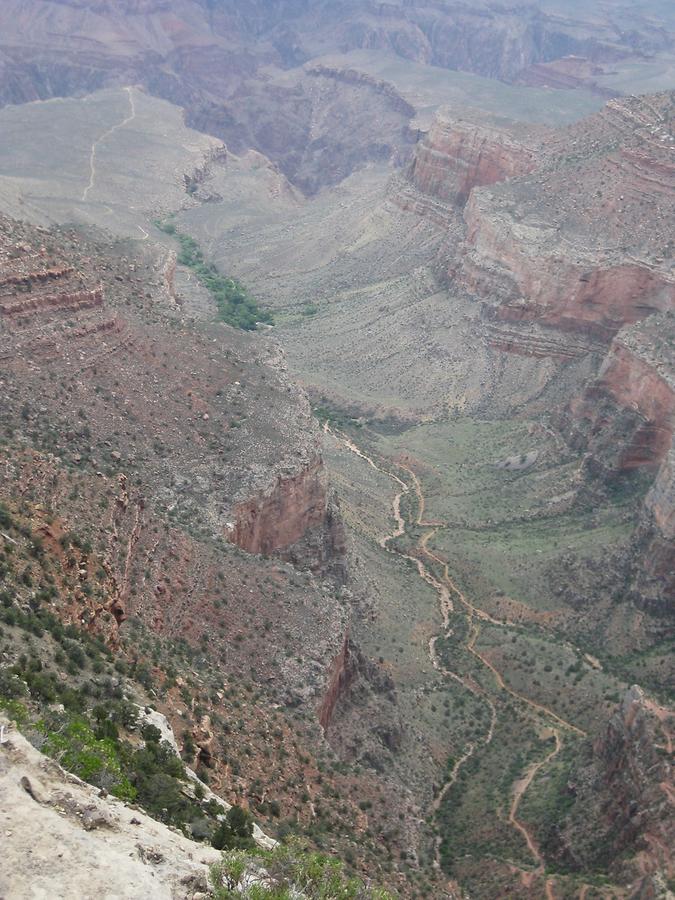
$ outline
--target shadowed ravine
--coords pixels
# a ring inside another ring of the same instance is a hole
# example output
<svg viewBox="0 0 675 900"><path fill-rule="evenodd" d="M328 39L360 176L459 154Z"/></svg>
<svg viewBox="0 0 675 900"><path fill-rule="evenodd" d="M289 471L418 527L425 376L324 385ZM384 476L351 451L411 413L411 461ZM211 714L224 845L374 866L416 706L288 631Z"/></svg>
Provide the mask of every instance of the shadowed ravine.
<svg viewBox="0 0 675 900"><path fill-rule="evenodd" d="M459 675L443 665L436 649L437 642L451 634L450 617L454 611L453 596L465 608L468 627L466 649L493 677L498 689L506 693L538 715L550 719L549 736L555 739L555 748L542 759L530 765L523 777L516 780L512 788L512 798L507 821L524 840L535 866L532 870L512 865L520 874L524 886L530 887L536 877L545 878L545 895L550 900L555 900L554 879L545 877L545 863L533 834L526 824L517 818L522 799L535 778L560 752L563 746L560 728L583 737L585 732L562 718L548 708L518 693L507 686L501 673L476 648L481 621L505 629L512 623L498 620L473 605L451 578L448 563L427 548L428 543L439 529L447 527L443 522L425 520L425 498L419 478L409 466L397 462L398 467L409 476L409 483L376 462L358 447L350 437L333 429L325 422L324 430L371 467L393 481L399 489L391 502L396 528L379 539L379 544L386 552L395 554L413 563L421 579L437 591L443 629L429 640L429 658L434 668L445 677L455 680L490 708L490 726L480 741L468 743L463 753L455 763L432 803L431 811L436 815L449 791L456 782L462 768L479 748L488 746L493 740L497 715L498 696L493 700L475 680ZM425 530L416 543L415 550L433 564L442 567L439 578L418 557L404 552L391 542L408 534L410 524ZM415 495L417 512L413 523L408 522L401 510L401 500L412 491ZM435 839L435 867L440 868L441 835Z"/></svg>

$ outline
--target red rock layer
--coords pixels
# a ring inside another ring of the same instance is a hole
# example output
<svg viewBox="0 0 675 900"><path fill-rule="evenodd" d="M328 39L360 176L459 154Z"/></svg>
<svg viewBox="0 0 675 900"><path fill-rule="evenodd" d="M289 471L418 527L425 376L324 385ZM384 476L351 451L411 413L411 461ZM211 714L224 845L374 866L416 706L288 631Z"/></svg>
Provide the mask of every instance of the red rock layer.
<svg viewBox="0 0 675 900"><path fill-rule="evenodd" d="M234 511L235 519L234 526L229 535L230 541L246 551L254 554L269 555L288 549L312 529L323 526L327 517L327 493L321 456L316 456L304 471L286 478L279 478L273 488L268 494L256 496L236 506Z"/></svg>
<svg viewBox="0 0 675 900"><path fill-rule="evenodd" d="M330 672L327 689L318 712L318 716L321 727L326 731L330 725L338 702L348 688L352 678L350 666L349 632L347 631L340 651L333 661Z"/></svg>
<svg viewBox="0 0 675 900"><path fill-rule="evenodd" d="M48 311L88 309L103 306L104 296L102 286L92 290L46 294L29 294L25 296L16 295L10 299L0 298L0 315L11 317Z"/></svg>
<svg viewBox="0 0 675 900"><path fill-rule="evenodd" d="M535 149L519 142L508 130L489 125L456 120L442 114L436 118L428 135L417 145L414 160L409 171L409 178L420 191L439 200L464 206L473 187L493 184L514 176L531 172L535 164Z"/></svg>
<svg viewBox="0 0 675 900"><path fill-rule="evenodd" d="M612 441L616 456L616 470L625 471L645 466L659 467L664 461L672 443L675 424L675 388L659 372L656 367L638 356L617 339L613 344L596 380L589 386L582 397L570 404L572 417L585 425L591 436L591 445L615 424L619 411L629 411L634 426L623 435L623 442ZM614 411L614 415L608 414L608 409Z"/></svg>
<svg viewBox="0 0 675 900"><path fill-rule="evenodd" d="M672 378L672 364L667 356L649 355L617 338L613 343L597 378L589 384L581 396L571 402L562 418L563 431L576 448L585 452L588 471L607 483L635 470L655 473L655 479L645 499L635 545L639 592L644 603L659 608L675 594L675 383ZM666 325L661 322L661 329L652 326L651 331L664 330L664 347L669 343Z"/></svg>
<svg viewBox="0 0 675 900"><path fill-rule="evenodd" d="M652 313L667 310L675 306L675 282L662 271L640 262L625 261L581 260L576 252L567 255L561 244L558 253L538 247L539 229L506 227L500 216L491 216L476 195L470 198L465 210L468 252L460 273L460 280L468 290L480 296L502 298L489 314L493 319L503 322L535 322L565 331L576 332L608 343L623 325L635 323Z"/></svg>

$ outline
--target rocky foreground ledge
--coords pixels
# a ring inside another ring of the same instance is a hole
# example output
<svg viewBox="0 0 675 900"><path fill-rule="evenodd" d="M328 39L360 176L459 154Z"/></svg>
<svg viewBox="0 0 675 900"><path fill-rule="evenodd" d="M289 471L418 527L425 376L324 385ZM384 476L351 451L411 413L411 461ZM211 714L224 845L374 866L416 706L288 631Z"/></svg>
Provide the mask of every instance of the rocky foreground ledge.
<svg viewBox="0 0 675 900"><path fill-rule="evenodd" d="M60 766L37 750L1 715L0 725L5 727L4 743L0 744L0 834L1 838L0 897L6 900L71 897L86 898L127 898L152 897L158 900L194 900L208 895L208 867L220 859L220 852L195 842L109 795L101 797L98 790L64 771Z"/></svg>

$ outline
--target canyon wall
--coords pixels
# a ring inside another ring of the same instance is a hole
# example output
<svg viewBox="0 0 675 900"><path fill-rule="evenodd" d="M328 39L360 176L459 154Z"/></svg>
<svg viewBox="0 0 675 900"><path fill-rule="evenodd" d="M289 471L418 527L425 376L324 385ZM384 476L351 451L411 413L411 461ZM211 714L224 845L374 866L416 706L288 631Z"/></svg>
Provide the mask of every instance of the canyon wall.
<svg viewBox="0 0 675 900"><path fill-rule="evenodd" d="M657 361L642 358L637 351L618 338L613 343L596 379L589 384L580 398L576 398L570 403L569 416L573 443L590 453L595 466L608 476L646 467L656 471L666 459L672 444L675 424L675 388L671 371Z"/></svg>
<svg viewBox="0 0 675 900"><path fill-rule="evenodd" d="M536 163L536 145L534 133L529 147L526 142L529 132L524 128L523 140L519 140L508 126L464 120L446 111L437 115L428 134L416 145L414 158L407 175L417 189L439 201L464 206L473 187L493 184L514 176L531 172Z"/></svg>
<svg viewBox="0 0 675 900"><path fill-rule="evenodd" d="M675 213L675 93L613 100L591 118L558 132L485 122L479 114L461 119L442 113L417 148L405 182L391 196L399 206L431 221L447 234L436 261L450 291L466 292L478 304L475 329L504 367L512 354L540 359L556 374L551 379L552 419L567 442L585 459L584 472L592 489L627 492L635 499L633 558L629 589L640 604L663 614L675 595L674 502L672 459L675 407L673 311L675 307L675 275L671 224ZM457 225L457 207L462 205L462 226Z"/></svg>
<svg viewBox="0 0 675 900"><path fill-rule="evenodd" d="M661 465L659 472L646 498L644 508L644 519L641 530L645 542L644 568L639 572L638 585L641 595L651 597L651 605L660 611L665 611L672 615L674 607L673 601L675 597L675 447L672 443Z"/></svg>
<svg viewBox="0 0 675 900"><path fill-rule="evenodd" d="M470 72L506 81L542 77L537 66L559 62L563 66L562 85L595 89L599 67L620 60L643 61L645 52L673 51L673 33L626 5L621 14L632 26L618 31L610 17L559 8L544 12L534 7L507 8L489 0L472 9L461 3L437 3L319 2L260 0L246 4L205 0L121 0L117 3L66 0L4 0L0 16L0 105L90 93L104 87L134 84L185 109L189 123L226 140L236 154L253 148L271 158L307 194L339 181L367 162L387 160L408 163L410 104L382 82L362 73L325 65L327 55L355 50L384 51L401 59ZM354 92L370 91L364 115L358 115ZM575 74L571 82L563 77L570 64ZM329 78L335 81L333 98L325 85Z"/></svg>
<svg viewBox="0 0 675 900"><path fill-rule="evenodd" d="M346 692L355 675L351 660L349 636L349 631L346 631L340 651L334 659L330 668L327 684L321 704L318 711L319 722L325 733L332 721L336 707L340 699Z"/></svg>
<svg viewBox="0 0 675 900"><path fill-rule="evenodd" d="M573 871L588 870L603 871L625 882L633 882L628 897L662 896L658 892L658 883L673 876L673 870L669 850L674 840L672 809L672 775L668 758L658 751L672 740L667 714L646 699L639 687L634 686L625 695L620 707L592 745L582 749L574 765L567 786L568 793L573 799L571 811L558 823L554 823L544 845L545 853Z"/></svg>
<svg viewBox="0 0 675 900"><path fill-rule="evenodd" d="M640 603L660 613L668 613L675 597L675 431L675 325L672 314L650 317L638 326L624 329L613 342L596 376L554 421L574 448L585 454L585 470L592 482L619 491L641 479L644 499L633 545L634 586Z"/></svg>
<svg viewBox="0 0 675 900"><path fill-rule="evenodd" d="M635 323L651 313L668 310L675 305L675 279L667 272L644 261L630 261L605 254L591 254L580 245L568 248L568 242L555 225L539 221L519 221L490 193L474 192L466 205L467 245L460 276L461 283L472 293L480 297L493 298L489 317L502 323L530 322L580 334L608 343L623 325Z"/></svg>

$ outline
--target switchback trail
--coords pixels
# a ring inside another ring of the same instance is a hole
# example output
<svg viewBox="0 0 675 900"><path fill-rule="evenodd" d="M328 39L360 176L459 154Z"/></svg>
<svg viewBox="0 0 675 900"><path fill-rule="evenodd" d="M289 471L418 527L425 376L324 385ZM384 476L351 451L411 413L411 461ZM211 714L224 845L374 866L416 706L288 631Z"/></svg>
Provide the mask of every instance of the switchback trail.
<svg viewBox="0 0 675 900"><path fill-rule="evenodd" d="M425 499L419 478L409 466L401 463L395 464L410 477L410 484L377 463L357 446L347 435L336 431L326 421L323 432L331 435L372 468L393 481L400 489L391 502L396 526L394 531L383 536L378 542L382 548L412 562L423 580L438 592L443 631L429 639L429 655L431 663L439 673L460 683L490 707L491 722L487 733L478 744L483 747L489 745L493 738L497 715L496 705L481 686L474 681L449 670L442 664L436 649L437 640L448 635L450 624L450 615L454 609L452 598L456 598L465 609L469 627L466 648L493 676L498 688L522 703L537 714L552 720L557 726L581 736L586 736L584 731L561 717L548 708L509 688L502 675L491 662L476 649L481 622L503 628L513 623L496 619L470 602L451 577L448 563L428 549L427 544L440 528L446 527L444 523L425 520ZM561 732L553 726L551 732L555 739L555 747L544 759L530 767L524 777L516 782L507 821L524 839L537 869L529 871L520 870L524 881L529 886L535 877L545 877L544 861L533 837L526 825L517 818L520 801L538 773L556 757L562 748ZM408 524L401 511L401 499L410 493L411 485L417 501L417 514L413 523L416 527L428 529L418 540L415 548L420 556L414 556L389 545L393 541L407 534ZM432 811L437 814L445 797L456 781L462 767L476 751L476 744L469 743L444 782L432 805ZM441 567L440 580L422 561L420 555ZM554 900L553 879L545 879L545 892L547 900ZM440 867L440 836L435 841L435 866Z"/></svg>
<svg viewBox="0 0 675 900"><path fill-rule="evenodd" d="M124 127L136 118L136 110L132 87L126 87L123 89L127 92L130 108L130 113L124 120L111 127L98 138L91 146L89 161L90 171L89 181L82 194L81 201L86 202L89 194L94 186L96 178L96 156L99 145L116 131Z"/></svg>
<svg viewBox="0 0 675 900"><path fill-rule="evenodd" d="M545 862L534 838L527 826L517 818L518 809L522 798L539 771L551 762L559 753L562 748L562 743L557 729L552 729L552 734L555 740L554 749L543 759L529 767L523 778L516 782L511 804L508 821L524 838L530 853L537 864L537 870L523 874L525 886L530 886L535 876L545 878ZM545 886L547 900L554 900L552 879L546 879Z"/></svg>

